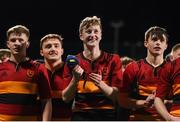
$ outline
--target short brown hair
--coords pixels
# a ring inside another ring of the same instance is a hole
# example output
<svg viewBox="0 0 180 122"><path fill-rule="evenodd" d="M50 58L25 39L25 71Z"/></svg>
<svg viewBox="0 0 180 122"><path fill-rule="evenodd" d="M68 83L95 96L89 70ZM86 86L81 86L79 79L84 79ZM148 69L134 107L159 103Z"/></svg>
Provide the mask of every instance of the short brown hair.
<svg viewBox="0 0 180 122"><path fill-rule="evenodd" d="M79 33L81 34L83 29L87 29L88 28L92 25L99 25L102 31L101 19L96 16L91 16L93 17L87 17L82 20L79 27Z"/></svg>
<svg viewBox="0 0 180 122"><path fill-rule="evenodd" d="M62 46L63 44L63 40L62 42L63 39L61 35L55 34L49 34L45 35L45 36L41 38L40 43L40 49L42 49L42 46L45 40L49 39L53 39L54 38L59 40Z"/></svg>
<svg viewBox="0 0 180 122"><path fill-rule="evenodd" d="M22 25L17 25L15 26L14 26L8 29L8 31L6 33L7 38L9 39L10 34L14 33L20 35L23 33L25 33L29 39L30 35L30 33L28 28Z"/></svg>
<svg viewBox="0 0 180 122"><path fill-rule="evenodd" d="M11 51L8 49L0 49L0 60L2 56L6 54L10 57L11 55Z"/></svg>
<svg viewBox="0 0 180 122"><path fill-rule="evenodd" d="M120 59L122 63L122 65L124 65L125 66L134 61L135 60L127 56L122 56Z"/></svg>
<svg viewBox="0 0 180 122"><path fill-rule="evenodd" d="M168 41L168 34L166 30L166 29L163 28L158 26L152 26L154 27L150 27L145 33L145 41L148 41L148 38L153 36L154 34L157 38L162 39L163 39L163 34L165 36L167 41Z"/></svg>
<svg viewBox="0 0 180 122"><path fill-rule="evenodd" d="M175 44L172 48L172 51L170 52L174 52L179 49L180 49L180 43Z"/></svg>

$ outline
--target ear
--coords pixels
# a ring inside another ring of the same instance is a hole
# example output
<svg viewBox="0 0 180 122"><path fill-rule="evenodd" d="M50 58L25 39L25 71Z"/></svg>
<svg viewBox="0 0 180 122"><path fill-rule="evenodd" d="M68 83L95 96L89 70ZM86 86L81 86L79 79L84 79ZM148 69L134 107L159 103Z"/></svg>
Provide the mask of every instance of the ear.
<svg viewBox="0 0 180 122"><path fill-rule="evenodd" d="M144 46L147 47L148 43L147 41L144 41Z"/></svg>
<svg viewBox="0 0 180 122"><path fill-rule="evenodd" d="M43 50L41 48L40 51L40 55L43 56L45 56L43 54Z"/></svg>
<svg viewBox="0 0 180 122"><path fill-rule="evenodd" d="M6 44L8 48L10 48L9 45L9 41L7 41L7 44Z"/></svg>
<svg viewBox="0 0 180 122"><path fill-rule="evenodd" d="M81 33L79 36L82 41L83 39L83 37Z"/></svg>
<svg viewBox="0 0 180 122"><path fill-rule="evenodd" d="M64 53L64 49L62 47L61 51L61 55L65 54Z"/></svg>
<svg viewBox="0 0 180 122"><path fill-rule="evenodd" d="M168 45L166 42L166 44L165 51L167 49Z"/></svg>
<svg viewBox="0 0 180 122"><path fill-rule="evenodd" d="M26 46L26 48L29 48L30 43L31 42L27 41Z"/></svg>

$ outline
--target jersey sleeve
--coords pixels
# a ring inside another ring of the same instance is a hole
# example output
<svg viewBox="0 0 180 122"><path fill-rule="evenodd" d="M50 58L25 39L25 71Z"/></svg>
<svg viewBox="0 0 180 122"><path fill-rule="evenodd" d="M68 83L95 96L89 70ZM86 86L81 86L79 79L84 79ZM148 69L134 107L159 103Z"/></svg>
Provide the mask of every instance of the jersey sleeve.
<svg viewBox="0 0 180 122"><path fill-rule="evenodd" d="M137 62L136 63L135 61L131 63L127 65L127 66L123 74L123 78L120 90L122 92L130 92L131 91L131 87L134 82L137 82L136 79L138 72L139 68Z"/></svg>
<svg viewBox="0 0 180 122"><path fill-rule="evenodd" d="M112 70L111 68L112 74L112 80L111 85L118 88L119 90L122 80L122 69L121 71L122 66L120 58L118 55L114 55L113 59L114 61L112 63Z"/></svg>
<svg viewBox="0 0 180 122"><path fill-rule="evenodd" d="M51 91L50 82L46 68L41 64L38 68L38 74L37 78L39 91L39 95L41 99L47 99L51 98Z"/></svg>

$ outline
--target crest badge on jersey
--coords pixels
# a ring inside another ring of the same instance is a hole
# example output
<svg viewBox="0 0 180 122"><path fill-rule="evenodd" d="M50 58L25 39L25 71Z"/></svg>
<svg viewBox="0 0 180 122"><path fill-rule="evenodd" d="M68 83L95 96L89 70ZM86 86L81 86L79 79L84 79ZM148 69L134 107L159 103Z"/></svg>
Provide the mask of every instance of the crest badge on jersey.
<svg viewBox="0 0 180 122"><path fill-rule="evenodd" d="M27 76L31 78L33 77L35 72L33 70L29 70L28 68L27 72Z"/></svg>

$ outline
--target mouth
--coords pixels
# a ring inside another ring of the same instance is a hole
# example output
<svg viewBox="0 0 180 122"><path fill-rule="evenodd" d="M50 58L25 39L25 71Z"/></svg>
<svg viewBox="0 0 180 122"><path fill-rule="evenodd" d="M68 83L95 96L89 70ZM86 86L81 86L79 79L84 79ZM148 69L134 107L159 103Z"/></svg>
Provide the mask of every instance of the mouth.
<svg viewBox="0 0 180 122"><path fill-rule="evenodd" d="M18 48L14 48L13 50L17 52L18 52L22 49Z"/></svg>
<svg viewBox="0 0 180 122"><path fill-rule="evenodd" d="M161 50L161 48L159 47L154 47L155 50Z"/></svg>
<svg viewBox="0 0 180 122"><path fill-rule="evenodd" d="M92 43L96 42L96 40L88 40L88 43Z"/></svg>
<svg viewBox="0 0 180 122"><path fill-rule="evenodd" d="M56 56L58 55L54 53L52 54L48 54L51 56Z"/></svg>
<svg viewBox="0 0 180 122"><path fill-rule="evenodd" d="M55 52L49 52L48 54L51 56L56 56L59 55Z"/></svg>

